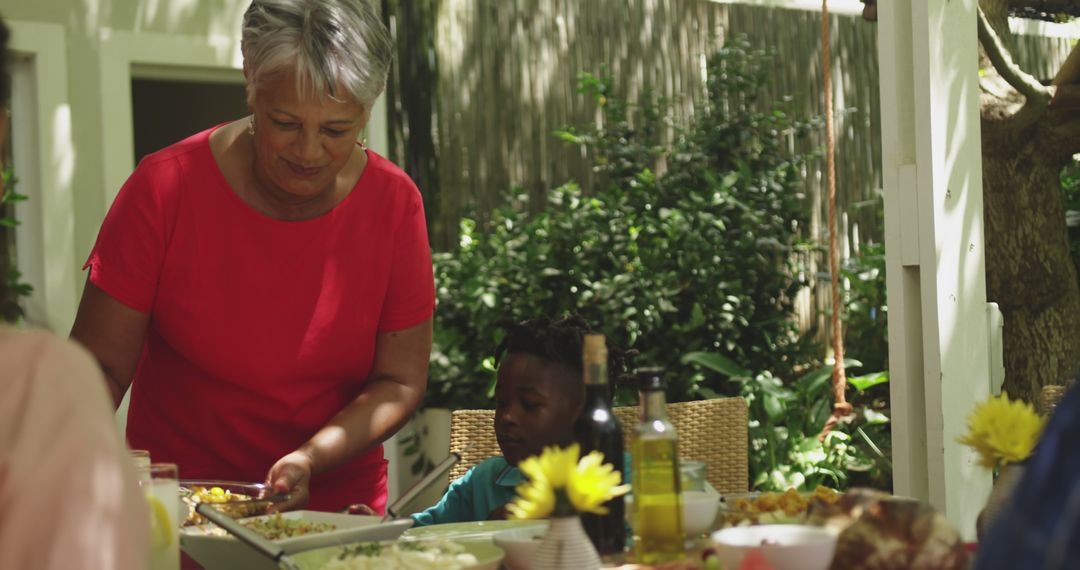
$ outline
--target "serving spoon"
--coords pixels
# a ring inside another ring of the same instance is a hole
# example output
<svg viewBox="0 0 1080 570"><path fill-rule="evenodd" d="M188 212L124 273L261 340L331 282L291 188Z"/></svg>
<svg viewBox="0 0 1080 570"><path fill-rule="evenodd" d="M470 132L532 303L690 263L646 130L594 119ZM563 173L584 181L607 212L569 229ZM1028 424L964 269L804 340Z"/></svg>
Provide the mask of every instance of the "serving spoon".
<svg viewBox="0 0 1080 570"><path fill-rule="evenodd" d="M382 523L398 518L402 509L408 506L418 495L446 473L452 467L462 460L462 455L474 447L474 443L470 443L459 452L450 452L448 456L438 464L390 505L386 507Z"/></svg>

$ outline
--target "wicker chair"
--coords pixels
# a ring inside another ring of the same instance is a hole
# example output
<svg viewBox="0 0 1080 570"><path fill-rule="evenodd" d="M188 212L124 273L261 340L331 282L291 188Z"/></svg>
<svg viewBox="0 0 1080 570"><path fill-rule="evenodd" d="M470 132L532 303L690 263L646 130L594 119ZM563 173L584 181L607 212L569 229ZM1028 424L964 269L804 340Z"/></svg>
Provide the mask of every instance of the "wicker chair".
<svg viewBox="0 0 1080 570"><path fill-rule="evenodd" d="M668 413L680 436L679 451L681 458L705 461L707 468L706 480L721 493L742 493L748 491L748 413L746 401L741 398L720 398L716 399L668 404ZM461 476L470 468L486 458L500 454L493 427L494 410L458 410L451 413L450 450L462 453L462 460L449 472L451 481ZM637 406L615 407L614 412L623 425L625 449L629 450L638 414ZM472 449L462 452L470 443L474 443Z"/></svg>
<svg viewBox="0 0 1080 570"><path fill-rule="evenodd" d="M1060 385L1044 385L1041 390L1037 403L1037 412L1045 416L1049 416L1053 414L1059 402L1064 396L1066 392L1070 389L1075 381L1071 379Z"/></svg>

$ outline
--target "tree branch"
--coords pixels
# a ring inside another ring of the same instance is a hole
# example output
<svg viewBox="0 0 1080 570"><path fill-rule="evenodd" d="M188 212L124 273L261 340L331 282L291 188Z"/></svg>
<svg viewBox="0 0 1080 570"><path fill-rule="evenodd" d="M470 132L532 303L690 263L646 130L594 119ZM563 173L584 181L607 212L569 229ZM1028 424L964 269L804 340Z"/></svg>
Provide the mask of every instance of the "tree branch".
<svg viewBox="0 0 1080 570"><path fill-rule="evenodd" d="M1023 95L1026 99L1025 106L1037 105L1045 108L1053 93L1031 76L1023 71L1013 61L1009 53L989 23L984 12L980 7L977 14L978 20L978 38L993 66L1005 81Z"/></svg>

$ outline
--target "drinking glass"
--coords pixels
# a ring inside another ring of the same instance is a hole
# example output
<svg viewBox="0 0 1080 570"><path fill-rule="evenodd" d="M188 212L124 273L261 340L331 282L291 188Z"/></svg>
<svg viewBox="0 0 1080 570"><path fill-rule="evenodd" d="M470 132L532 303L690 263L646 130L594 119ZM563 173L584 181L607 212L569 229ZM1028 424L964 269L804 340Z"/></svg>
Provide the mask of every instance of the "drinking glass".
<svg viewBox="0 0 1080 570"><path fill-rule="evenodd" d="M176 464L168 463L152 463L140 470L139 480L150 512L150 545L149 570L179 570L180 565L179 542L179 493L178 472Z"/></svg>
<svg viewBox="0 0 1080 570"><path fill-rule="evenodd" d="M129 456L135 468L135 471L141 484L144 478L149 479L149 467L151 463L150 454L148 450L136 449L131 449L129 452Z"/></svg>
<svg viewBox="0 0 1080 570"><path fill-rule="evenodd" d="M148 450L138 449L128 449L129 455L136 467L138 469L150 466L151 462L150 457L150 453Z"/></svg>
<svg viewBox="0 0 1080 570"><path fill-rule="evenodd" d="M706 478L706 465L704 461L690 460L684 460L680 462L681 486L683 491L704 491Z"/></svg>

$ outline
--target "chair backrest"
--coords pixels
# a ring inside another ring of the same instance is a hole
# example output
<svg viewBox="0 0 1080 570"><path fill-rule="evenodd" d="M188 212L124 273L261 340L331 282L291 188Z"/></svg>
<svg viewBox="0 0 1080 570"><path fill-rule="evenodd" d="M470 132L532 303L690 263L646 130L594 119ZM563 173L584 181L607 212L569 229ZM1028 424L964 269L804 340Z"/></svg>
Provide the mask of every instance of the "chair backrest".
<svg viewBox="0 0 1080 570"><path fill-rule="evenodd" d="M494 410L478 409L465 409L451 411L450 440L449 451L459 453L462 459L449 472L449 480L452 482L463 475L471 468L485 459L502 454L494 433ZM472 443L472 448L466 449Z"/></svg>
<svg viewBox="0 0 1080 570"><path fill-rule="evenodd" d="M679 453L681 458L705 461L707 468L706 479L722 494L747 492L749 483L748 412L746 401L741 398L719 398L715 399L676 403L667 405L668 413L679 435ZM451 413L450 450L460 452L463 459L449 472L451 481L461 476L470 468L486 458L501 454L493 429L494 410L458 410ZM624 443L629 452L638 418L638 408L634 406L615 407L614 412L623 425ZM473 449L462 451L472 442Z"/></svg>
<svg viewBox="0 0 1080 570"><path fill-rule="evenodd" d="M1036 408L1037 412L1045 416L1049 416L1053 414L1058 404L1075 381L1070 380L1061 385L1044 385L1041 389Z"/></svg>

